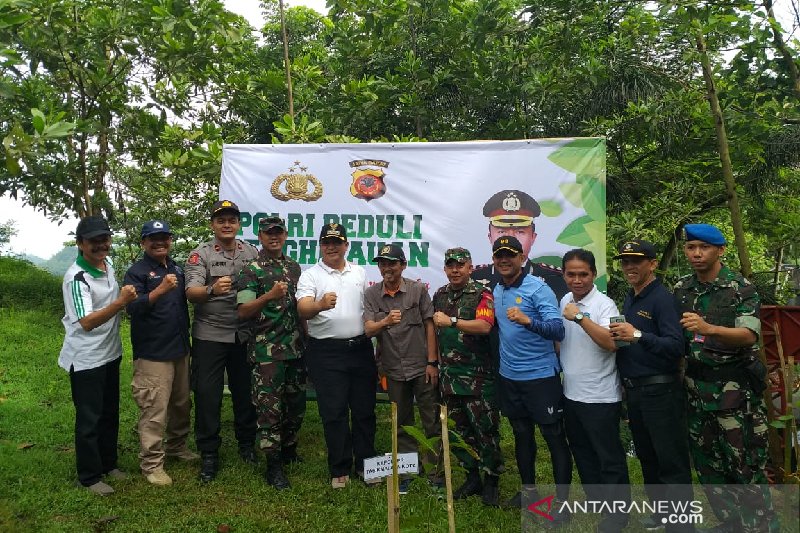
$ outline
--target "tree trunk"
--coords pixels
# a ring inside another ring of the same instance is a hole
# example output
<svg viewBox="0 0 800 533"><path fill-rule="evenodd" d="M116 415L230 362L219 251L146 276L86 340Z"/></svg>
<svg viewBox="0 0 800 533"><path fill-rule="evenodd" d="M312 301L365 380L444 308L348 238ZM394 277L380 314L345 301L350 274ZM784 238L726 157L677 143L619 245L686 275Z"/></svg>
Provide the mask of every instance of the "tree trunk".
<svg viewBox="0 0 800 533"><path fill-rule="evenodd" d="M769 24L773 34L773 40L775 47L780 53L786 65L788 74L791 82L793 92L796 98L800 99L800 74L798 71L798 67L791 51L786 44L780 31L779 26L775 20L772 0L763 0L763 5L766 9L769 20Z"/></svg>
<svg viewBox="0 0 800 533"><path fill-rule="evenodd" d="M777 251L776 255L775 264L775 268L773 276L773 298L777 301L780 278L781 266L783 263L784 252L784 248L782 245Z"/></svg>
<svg viewBox="0 0 800 533"><path fill-rule="evenodd" d="M285 70L287 82L288 103L289 109L289 116L291 117L292 133L295 131L294 116L294 109L292 83L291 74L291 69L289 57L289 50L288 39L285 20L283 0L279 0L279 6L281 25Z"/></svg>
<svg viewBox="0 0 800 533"><path fill-rule="evenodd" d="M745 240L740 207L736 190L736 185L733 174L724 119L720 106L704 37L699 30L696 35L696 42L701 61L702 69L712 116L714 120L718 144L718 149L723 178L725 185L733 229L735 242L740 262L742 275L748 277L753 273Z"/></svg>

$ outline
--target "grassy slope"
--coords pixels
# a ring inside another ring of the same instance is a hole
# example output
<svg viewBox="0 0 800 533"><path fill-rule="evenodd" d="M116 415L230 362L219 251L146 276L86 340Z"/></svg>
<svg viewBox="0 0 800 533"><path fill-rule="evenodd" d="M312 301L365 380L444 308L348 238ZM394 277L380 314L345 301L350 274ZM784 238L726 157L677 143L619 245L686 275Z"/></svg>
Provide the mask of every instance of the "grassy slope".
<svg viewBox="0 0 800 533"><path fill-rule="evenodd" d="M112 482L118 493L104 499L74 488L73 412L67 375L56 363L63 336L59 281L30 267L0 257L0 453L0 531L216 531L219 524L228 524L234 532L267 531L386 531L385 488L369 489L357 483L342 492L329 489L321 425L315 403L311 402L301 436L301 453L307 462L288 471L294 489L279 493L263 484L260 467L256 472L238 461L232 430L230 400L226 397L223 407L223 468L217 481L205 487L196 480L197 465L171 464L166 465L176 484L161 489L148 485L138 473L138 442L134 432L137 410L130 393L131 363L129 342L125 346L121 382L120 467L133 474L129 480ZM402 498L401 523L405 531L447 531L446 506L434 497L426 485L417 481L409 495ZM455 504L458 531L520 531L519 512L486 508L475 498ZM510 428L503 422L503 449L508 469L501 482L502 498L509 498L518 487ZM377 449L390 450L388 408L379 406ZM552 480L546 445L541 440L537 474L542 484ZM583 518L567 530L582 531L592 526ZM629 460L632 478L641 480L637 461ZM129 338L126 324L122 339ZM463 478L457 473L456 484Z"/></svg>

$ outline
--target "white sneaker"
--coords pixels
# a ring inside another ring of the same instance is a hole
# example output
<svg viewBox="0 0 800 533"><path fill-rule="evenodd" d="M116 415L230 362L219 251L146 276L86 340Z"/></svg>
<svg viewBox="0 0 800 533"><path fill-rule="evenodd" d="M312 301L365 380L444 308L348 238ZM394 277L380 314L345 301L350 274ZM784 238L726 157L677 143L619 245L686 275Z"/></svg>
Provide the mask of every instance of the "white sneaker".
<svg viewBox="0 0 800 533"><path fill-rule="evenodd" d="M164 486L171 485L172 481L171 477L165 472L163 468L158 468L150 473L145 475L147 481L154 485L160 486Z"/></svg>

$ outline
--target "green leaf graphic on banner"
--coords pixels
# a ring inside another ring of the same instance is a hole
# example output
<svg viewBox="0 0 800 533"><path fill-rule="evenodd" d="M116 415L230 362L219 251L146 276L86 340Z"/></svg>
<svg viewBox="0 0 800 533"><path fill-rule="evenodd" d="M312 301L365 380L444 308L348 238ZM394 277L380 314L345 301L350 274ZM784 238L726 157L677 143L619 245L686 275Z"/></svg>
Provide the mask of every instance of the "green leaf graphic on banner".
<svg viewBox="0 0 800 533"><path fill-rule="evenodd" d="M563 209L560 203L552 200L538 200L541 210L541 214L548 217L557 217L562 213Z"/></svg>
<svg viewBox="0 0 800 533"><path fill-rule="evenodd" d="M534 263L543 263L552 266L560 268L562 263L562 257L556 256L544 255L546 256L539 256L529 259Z"/></svg>
<svg viewBox="0 0 800 533"><path fill-rule="evenodd" d="M570 223L561 233L558 237L557 241L571 246L582 247L592 243L592 238L586 233L585 225L594 221L590 216L582 216Z"/></svg>
<svg viewBox="0 0 800 533"><path fill-rule="evenodd" d="M605 218L604 215L602 220L593 220L584 224L584 230L593 243L599 247L603 246L605 243Z"/></svg>
<svg viewBox="0 0 800 533"><path fill-rule="evenodd" d="M582 198L581 200L582 187L577 183L563 183L558 186L566 199L574 206L580 208L582 207Z"/></svg>
<svg viewBox="0 0 800 533"><path fill-rule="evenodd" d="M606 215L605 186L599 181L591 179L587 179L583 183L581 194L583 206L587 214L596 220L604 220Z"/></svg>
<svg viewBox="0 0 800 533"><path fill-rule="evenodd" d="M605 182L605 139L591 138L575 139L554 151L547 157L553 163L575 174L587 174L602 182Z"/></svg>
<svg viewBox="0 0 800 533"><path fill-rule="evenodd" d="M598 288L600 291L605 293L607 289L608 278L607 274L602 274L604 275L598 276L595 280L595 284Z"/></svg>

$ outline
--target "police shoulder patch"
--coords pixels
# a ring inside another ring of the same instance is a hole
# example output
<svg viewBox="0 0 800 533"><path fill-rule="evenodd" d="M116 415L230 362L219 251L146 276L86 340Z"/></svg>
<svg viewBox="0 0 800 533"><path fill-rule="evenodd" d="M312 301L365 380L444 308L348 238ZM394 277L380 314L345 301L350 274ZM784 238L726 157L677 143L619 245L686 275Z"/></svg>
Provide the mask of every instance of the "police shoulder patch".
<svg viewBox="0 0 800 533"><path fill-rule="evenodd" d="M188 264L195 265L199 263L200 256L197 252L193 252L189 257L187 261Z"/></svg>

